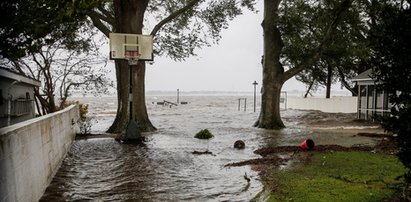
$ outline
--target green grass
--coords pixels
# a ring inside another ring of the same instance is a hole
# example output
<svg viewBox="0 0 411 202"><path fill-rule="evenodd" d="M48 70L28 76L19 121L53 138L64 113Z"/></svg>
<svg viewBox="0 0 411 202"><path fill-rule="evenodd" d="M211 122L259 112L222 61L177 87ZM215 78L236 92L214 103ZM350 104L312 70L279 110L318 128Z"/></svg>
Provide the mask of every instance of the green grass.
<svg viewBox="0 0 411 202"><path fill-rule="evenodd" d="M332 153L315 153L306 160L300 162L296 162L291 168L283 170L275 169L271 170L265 181L272 190L268 201L370 201L380 201L386 198L392 197L396 193L398 188L403 182L403 178L396 180L397 177L402 175L405 170L401 163L394 155L378 154L367 152L336 152Z"/></svg>

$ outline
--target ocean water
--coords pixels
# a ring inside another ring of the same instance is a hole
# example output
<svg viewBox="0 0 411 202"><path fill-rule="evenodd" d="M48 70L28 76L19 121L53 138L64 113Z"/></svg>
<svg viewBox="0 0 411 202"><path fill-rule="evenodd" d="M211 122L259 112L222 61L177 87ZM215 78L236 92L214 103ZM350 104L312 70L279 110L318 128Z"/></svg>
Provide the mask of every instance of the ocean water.
<svg viewBox="0 0 411 202"><path fill-rule="evenodd" d="M253 99L252 94L205 94L185 95L180 97L180 101L189 102L185 105L171 106L156 105L156 102L169 101L176 102L176 95L147 95L147 105L149 116L153 124L159 129L155 132L147 135L147 142L141 145L123 145L110 138L77 139L44 195L41 201L72 201L76 200L111 201L216 201L248 201L256 196L262 190L263 186L257 173L248 166L238 167L225 167L226 164L260 157L252 152L261 147L280 145L298 145L304 138L315 136L313 131L300 126L294 117L298 117L309 112L294 110L285 110L281 112L283 117L288 117L285 122L288 128L281 130L266 130L252 127L258 116L260 98L257 99L256 112L253 111ZM92 131L97 134L105 131L114 119L117 105L115 97L93 98L77 98L81 102L89 104L89 115L97 121L93 126ZM216 136L210 140L198 140L193 136L202 129L208 129ZM233 149L233 145L236 140L243 140L247 146L242 150ZM214 155L193 155L192 151L204 151L208 149ZM247 98L247 108L244 112L244 100L241 100L240 112L238 108L239 98ZM323 138L322 142L333 141L333 138ZM245 179L245 175L250 178L250 183ZM364 141L358 138L358 142Z"/></svg>

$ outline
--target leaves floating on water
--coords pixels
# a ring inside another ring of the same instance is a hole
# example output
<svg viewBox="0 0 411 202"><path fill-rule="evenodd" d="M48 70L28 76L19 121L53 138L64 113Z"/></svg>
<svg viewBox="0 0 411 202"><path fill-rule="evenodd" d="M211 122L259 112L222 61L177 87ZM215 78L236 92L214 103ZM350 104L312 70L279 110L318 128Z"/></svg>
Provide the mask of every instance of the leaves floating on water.
<svg viewBox="0 0 411 202"><path fill-rule="evenodd" d="M213 155L213 153L207 150L205 151L193 151L192 154L199 155L207 154L212 155Z"/></svg>

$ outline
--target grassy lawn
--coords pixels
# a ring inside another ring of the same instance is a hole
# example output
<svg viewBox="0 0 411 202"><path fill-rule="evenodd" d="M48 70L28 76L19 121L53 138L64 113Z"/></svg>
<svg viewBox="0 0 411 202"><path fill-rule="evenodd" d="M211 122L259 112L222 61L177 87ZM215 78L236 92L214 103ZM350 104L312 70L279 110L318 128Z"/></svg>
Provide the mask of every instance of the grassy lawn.
<svg viewBox="0 0 411 202"><path fill-rule="evenodd" d="M398 194L398 189L402 186L403 178L397 179L404 173L405 169L395 155L367 152L358 152L321 152L309 153L304 160L293 163L291 167L286 169L280 169L276 168L271 170L264 180L267 186L272 190L269 197L269 201L371 201L380 201Z"/></svg>

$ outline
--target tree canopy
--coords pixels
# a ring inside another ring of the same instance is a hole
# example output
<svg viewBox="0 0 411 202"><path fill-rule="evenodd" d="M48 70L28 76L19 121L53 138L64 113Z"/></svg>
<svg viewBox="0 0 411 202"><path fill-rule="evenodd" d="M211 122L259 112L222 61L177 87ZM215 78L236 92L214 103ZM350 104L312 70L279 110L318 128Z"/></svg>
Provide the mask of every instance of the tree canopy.
<svg viewBox="0 0 411 202"><path fill-rule="evenodd" d="M370 46L372 50L372 55L369 66L373 67L376 78L381 82L383 88L391 92L389 99L393 105L390 117L382 117L383 126L386 130L391 131L397 134L397 141L400 148L398 155L403 164L407 167L406 180L409 185L411 182L411 125L409 121L411 120L411 57L410 59L411 51L411 1L403 2L399 3L394 1L385 1L374 6L378 6L373 21L370 38L371 41Z"/></svg>
<svg viewBox="0 0 411 202"><path fill-rule="evenodd" d="M262 24L264 36L263 78L262 97L262 105L260 111L260 115L254 126L262 128L277 129L285 127L280 115L280 99L281 89L284 82L306 69L310 69L319 61L326 50L333 42L333 37L339 30L340 24L345 22L345 18L349 11L351 4L351 0L336 1L335 4L331 4L327 1L292 1L270 0L264 0L264 20ZM325 20L327 26L318 28L308 29L312 23L310 20L312 18L311 7L312 11L327 9L331 11L329 16ZM288 7L290 6L297 7L301 6L311 8L302 13L301 17L298 13L288 15L285 13L299 11ZM307 40L303 44L301 40ZM298 28L303 24L302 29ZM291 46L298 46L295 49Z"/></svg>
<svg viewBox="0 0 411 202"><path fill-rule="evenodd" d="M320 59L309 68L296 75L296 79L304 83L310 88L316 88L323 86L327 86L327 97L329 97L329 90L332 83L339 81L349 90L353 90L346 80L354 76L367 69L364 64L364 60L367 59L369 51L367 38L368 26L366 18L369 16L366 3L360 0L352 2L349 9L344 17L343 22L338 24L337 31L334 32L331 39L324 49ZM284 67L293 67L310 57L313 53L312 48L318 45L321 41L329 26L338 6L339 1L328 1L324 2L316 1L302 1L304 0L292 1L284 0L281 5L280 12L279 28L283 35L284 46L282 55Z"/></svg>
<svg viewBox="0 0 411 202"><path fill-rule="evenodd" d="M3 16L0 20L0 58L7 58L13 60L24 56L29 52L34 52L39 51L42 46L46 44L51 44L58 40L62 40L66 47L71 48L78 48L87 49L88 41L81 38L81 29L84 25L87 13L92 9L101 3L101 1L88 1L84 0L68 1L56 0L58 1L49 1L41 0L37 1L29 0L6 0L0 2L0 12Z"/></svg>
<svg viewBox="0 0 411 202"><path fill-rule="evenodd" d="M191 56L196 55L195 50L218 42L221 37L220 32L224 29L228 28L228 22L237 16L242 14L243 7L254 11L255 0L182 0L172 0L168 1L158 0L149 0L144 18L143 34L149 34L154 36L154 51L155 55L168 57L174 60L180 61ZM108 37L108 32L116 32L115 27L115 15L112 2L108 0L104 5L98 6L88 14L95 27Z"/></svg>

